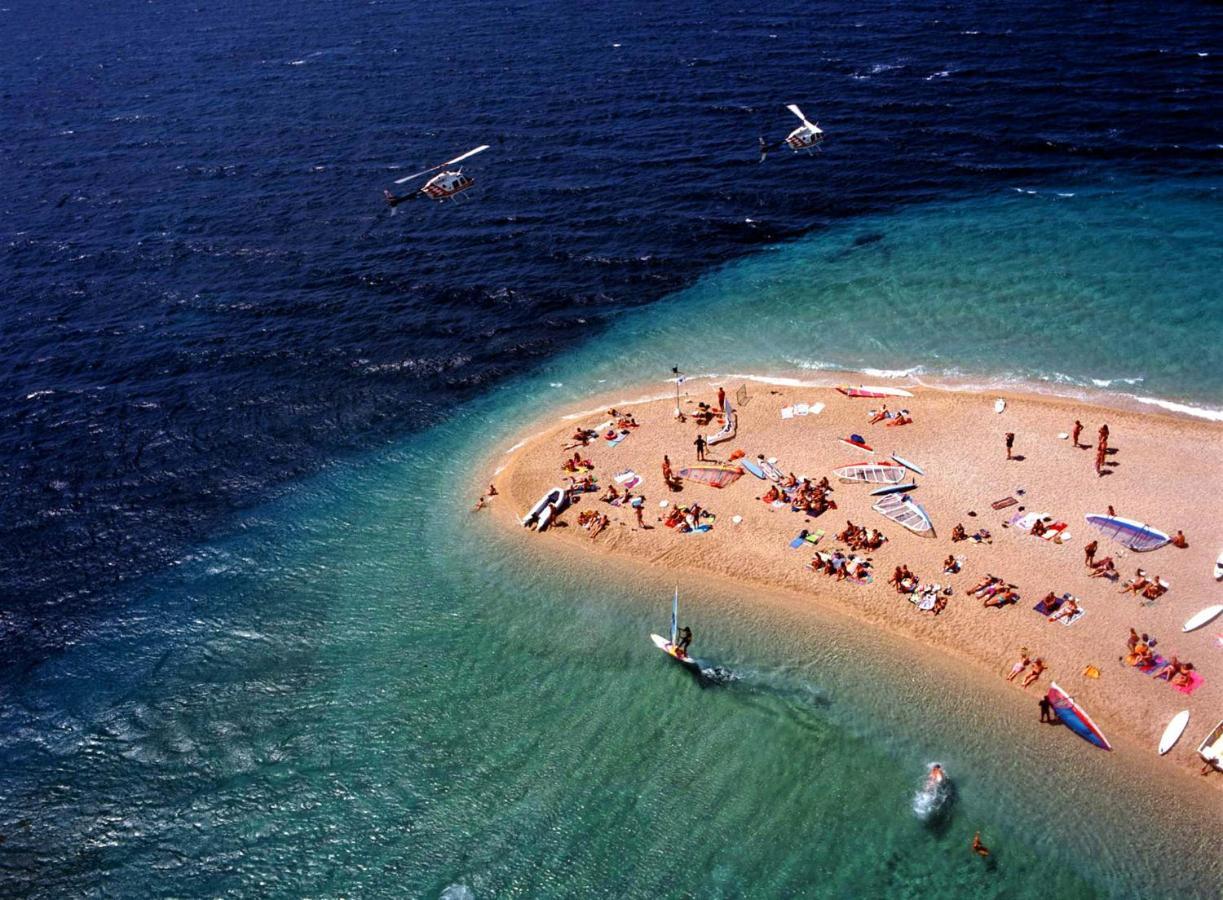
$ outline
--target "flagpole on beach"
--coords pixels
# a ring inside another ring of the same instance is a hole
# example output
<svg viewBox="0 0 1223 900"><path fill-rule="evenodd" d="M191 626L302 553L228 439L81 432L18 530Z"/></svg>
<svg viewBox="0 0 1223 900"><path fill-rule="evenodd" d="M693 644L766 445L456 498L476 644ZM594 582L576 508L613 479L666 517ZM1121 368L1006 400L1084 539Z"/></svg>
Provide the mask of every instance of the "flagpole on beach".
<svg viewBox="0 0 1223 900"><path fill-rule="evenodd" d="M684 380L684 376L680 372L677 366L673 366L672 371L674 376L676 393L675 400L674 416L678 418L682 415L680 407L680 394L679 389Z"/></svg>

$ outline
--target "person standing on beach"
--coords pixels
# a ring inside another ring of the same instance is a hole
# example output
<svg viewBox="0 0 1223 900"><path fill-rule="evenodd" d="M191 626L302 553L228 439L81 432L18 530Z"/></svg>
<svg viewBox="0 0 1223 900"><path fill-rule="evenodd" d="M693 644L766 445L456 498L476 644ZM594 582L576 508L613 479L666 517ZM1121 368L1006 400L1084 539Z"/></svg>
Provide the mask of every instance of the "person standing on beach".
<svg viewBox="0 0 1223 900"><path fill-rule="evenodd" d="M1097 448L1095 460L1095 471L1098 476L1102 474L1106 456L1106 449L1103 444Z"/></svg>
<svg viewBox="0 0 1223 900"><path fill-rule="evenodd" d="M1007 432L1005 435L1005 442L1007 455L1006 456L1007 460L1013 459L1012 450L1014 442L1015 434L1011 432Z"/></svg>
<svg viewBox="0 0 1223 900"><path fill-rule="evenodd" d="M1109 429L1107 424L1103 424L1098 432L1098 449L1107 452L1108 447Z"/></svg>
<svg viewBox="0 0 1223 900"><path fill-rule="evenodd" d="M705 439L702 435L698 434L694 442L698 461L705 461L705 450L707 443Z"/></svg>
<svg viewBox="0 0 1223 900"><path fill-rule="evenodd" d="M1079 439L1084 426L1080 421L1076 419L1072 430L1071 437L1073 446L1077 448L1080 446Z"/></svg>
<svg viewBox="0 0 1223 900"><path fill-rule="evenodd" d="M725 392L724 388L720 386L718 389L717 400L717 410L724 410L725 398Z"/></svg>
<svg viewBox="0 0 1223 900"><path fill-rule="evenodd" d="M1084 547L1085 559L1085 565L1089 567L1093 565L1095 554L1098 548L1098 542L1094 540Z"/></svg>
<svg viewBox="0 0 1223 900"><path fill-rule="evenodd" d="M664 453L662 464L662 473L664 481L668 488L673 489L673 483L674 479L669 457Z"/></svg>
<svg viewBox="0 0 1223 900"><path fill-rule="evenodd" d="M1047 696L1045 696L1039 701L1040 715L1040 722L1053 724L1056 721L1053 715L1052 709L1052 705Z"/></svg>
<svg viewBox="0 0 1223 900"><path fill-rule="evenodd" d="M644 529L645 527L643 516L644 498L643 498L641 503L637 504L634 508L637 523L638 527Z"/></svg>

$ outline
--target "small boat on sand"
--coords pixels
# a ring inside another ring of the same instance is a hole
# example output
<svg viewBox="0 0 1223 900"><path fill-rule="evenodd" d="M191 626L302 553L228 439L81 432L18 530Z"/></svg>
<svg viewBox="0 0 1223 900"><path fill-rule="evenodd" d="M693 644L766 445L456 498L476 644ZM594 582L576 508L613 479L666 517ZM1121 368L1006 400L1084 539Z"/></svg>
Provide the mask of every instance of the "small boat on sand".
<svg viewBox="0 0 1223 900"><path fill-rule="evenodd" d="M539 500L528 512L521 521L523 527L537 526L537 530L543 531L553 516L562 509L566 502L567 493L562 487L554 487Z"/></svg>
<svg viewBox="0 0 1223 900"><path fill-rule="evenodd" d="M1199 755L1204 761L1209 762L1223 763L1223 721L1220 721L1211 732L1207 735L1198 748Z"/></svg>

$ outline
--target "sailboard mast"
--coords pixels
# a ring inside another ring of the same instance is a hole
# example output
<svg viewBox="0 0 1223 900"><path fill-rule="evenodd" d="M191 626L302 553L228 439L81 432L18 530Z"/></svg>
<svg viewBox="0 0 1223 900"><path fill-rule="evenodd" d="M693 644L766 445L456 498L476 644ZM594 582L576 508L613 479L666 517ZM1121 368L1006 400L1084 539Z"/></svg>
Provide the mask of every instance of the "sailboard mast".
<svg viewBox="0 0 1223 900"><path fill-rule="evenodd" d="M671 616L670 633L670 640L673 646L676 643L678 634L677 628L678 618L678 586L676 586L673 602L673 607Z"/></svg>

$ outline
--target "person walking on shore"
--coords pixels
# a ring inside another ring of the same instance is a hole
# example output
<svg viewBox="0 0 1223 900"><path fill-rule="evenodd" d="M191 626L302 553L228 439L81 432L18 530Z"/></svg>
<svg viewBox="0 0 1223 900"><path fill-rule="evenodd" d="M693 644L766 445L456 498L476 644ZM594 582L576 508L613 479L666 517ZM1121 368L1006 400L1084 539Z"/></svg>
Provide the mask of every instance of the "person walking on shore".
<svg viewBox="0 0 1223 900"><path fill-rule="evenodd" d="M1006 456L1007 460L1013 460L1012 451L1015 437L1015 433L1010 432L1005 433Z"/></svg>
<svg viewBox="0 0 1223 900"><path fill-rule="evenodd" d="M705 450L707 443L704 437L698 434L694 442L696 449L697 461L705 461Z"/></svg>
<svg viewBox="0 0 1223 900"><path fill-rule="evenodd" d="M1079 439L1084 426L1080 421L1076 419L1072 430L1071 437L1073 446L1077 448L1080 446Z"/></svg>

